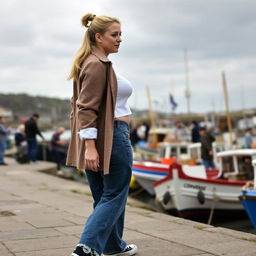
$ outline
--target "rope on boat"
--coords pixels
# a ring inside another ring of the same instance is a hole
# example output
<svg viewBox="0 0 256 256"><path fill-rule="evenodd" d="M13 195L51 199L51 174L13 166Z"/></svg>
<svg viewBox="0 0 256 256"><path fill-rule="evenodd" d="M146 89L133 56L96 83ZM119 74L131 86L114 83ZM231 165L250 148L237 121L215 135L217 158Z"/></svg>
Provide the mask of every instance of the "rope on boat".
<svg viewBox="0 0 256 256"><path fill-rule="evenodd" d="M213 191L213 199L212 201L210 213L207 224L210 225L212 221L213 215L215 208L215 204L219 199L220 198L216 195L215 191L216 193L216 189L214 186Z"/></svg>

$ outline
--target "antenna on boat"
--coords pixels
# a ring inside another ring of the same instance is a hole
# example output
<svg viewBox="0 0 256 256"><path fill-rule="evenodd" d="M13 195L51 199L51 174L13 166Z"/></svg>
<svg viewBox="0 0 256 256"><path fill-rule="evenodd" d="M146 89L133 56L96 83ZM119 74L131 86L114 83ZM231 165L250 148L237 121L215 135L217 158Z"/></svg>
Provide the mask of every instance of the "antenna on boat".
<svg viewBox="0 0 256 256"><path fill-rule="evenodd" d="M233 143L232 138L232 130L231 117L229 109L229 104L228 93L226 79L225 74L226 73L222 72L222 78L224 94L224 98L226 111L227 120L229 136L230 147L232 147Z"/></svg>

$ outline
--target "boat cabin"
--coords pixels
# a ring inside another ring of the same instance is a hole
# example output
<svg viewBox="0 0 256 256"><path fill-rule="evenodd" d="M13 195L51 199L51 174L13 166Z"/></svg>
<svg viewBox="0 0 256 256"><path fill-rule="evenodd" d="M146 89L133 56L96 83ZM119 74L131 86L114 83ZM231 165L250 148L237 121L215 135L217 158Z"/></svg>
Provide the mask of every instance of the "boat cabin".
<svg viewBox="0 0 256 256"><path fill-rule="evenodd" d="M186 161L190 160L195 164L199 164L202 162L201 157L201 143L178 142L177 142L163 142L158 145L160 145L159 152L159 159L174 157L179 160L182 161ZM216 162L216 157L217 153L225 150L224 144L214 142L213 145L214 159ZM186 163L189 164L189 162Z"/></svg>
<svg viewBox="0 0 256 256"><path fill-rule="evenodd" d="M192 143L182 142L162 142L161 144L160 142L159 155L160 159L174 157L177 159L181 160L190 159L189 150L189 145Z"/></svg>
<svg viewBox="0 0 256 256"><path fill-rule="evenodd" d="M252 180L254 177L254 172L253 168L252 161L256 159L256 149L237 149L235 150L229 150L218 153L217 156L220 172L220 176L225 179L232 180Z"/></svg>

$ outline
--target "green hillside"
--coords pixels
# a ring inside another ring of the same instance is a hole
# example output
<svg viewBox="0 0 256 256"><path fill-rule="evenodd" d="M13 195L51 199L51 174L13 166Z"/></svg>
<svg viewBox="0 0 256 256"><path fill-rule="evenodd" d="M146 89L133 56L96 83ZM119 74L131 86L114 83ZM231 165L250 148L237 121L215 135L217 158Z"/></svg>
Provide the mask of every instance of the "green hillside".
<svg viewBox="0 0 256 256"><path fill-rule="evenodd" d="M13 114L14 120L18 120L20 118L24 117L29 116L34 113L39 113L42 117L57 120L59 121L68 119L70 111L70 101L57 98L44 97L40 96L33 96L26 94L0 94L0 106L8 109L12 110Z"/></svg>

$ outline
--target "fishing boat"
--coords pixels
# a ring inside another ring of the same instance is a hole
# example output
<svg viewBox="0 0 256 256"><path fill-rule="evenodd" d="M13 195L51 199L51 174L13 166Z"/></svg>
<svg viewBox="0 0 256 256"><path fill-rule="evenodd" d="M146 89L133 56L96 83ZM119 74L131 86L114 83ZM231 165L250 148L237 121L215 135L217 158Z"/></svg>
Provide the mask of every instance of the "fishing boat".
<svg viewBox="0 0 256 256"><path fill-rule="evenodd" d="M153 188L153 183L159 180L164 178L168 175L169 171L170 164L174 163L178 159L184 162L189 163L189 159L191 164L195 164L196 160L191 159L189 154L189 150L188 148L191 143L176 143L178 142L171 143L163 142L159 144L159 151L155 161L141 161L143 160L133 162L132 173L136 180L140 185L143 188L151 195L155 195L155 192Z"/></svg>
<svg viewBox="0 0 256 256"><path fill-rule="evenodd" d="M243 210L238 198L242 187L246 182L252 178L253 174L253 169L251 161L256 158L256 149L238 149L236 150L230 150L218 153L217 156L219 168L215 170L206 170L200 166L191 166L181 165L177 163L170 165L168 176L160 180L156 181L153 185L156 196L156 202L164 209L176 213L182 217L187 217L196 214L209 213L209 211L227 212L232 211L239 211Z"/></svg>
<svg viewBox="0 0 256 256"><path fill-rule="evenodd" d="M168 175L169 171L169 165L167 164L163 164L159 162L147 161L133 161L132 172L132 174L141 187L147 191L151 196L155 195L155 192L153 188L153 183L164 178Z"/></svg>
<svg viewBox="0 0 256 256"><path fill-rule="evenodd" d="M172 133L172 130L167 128L153 128L149 130L148 140L146 143L142 144L140 143L135 146L134 155L134 159L139 160L152 160L154 161L159 160L159 153L160 143L162 143L168 135Z"/></svg>
<svg viewBox="0 0 256 256"><path fill-rule="evenodd" d="M133 164L132 173L139 185L146 190L149 194L153 196L155 195L155 191L153 187L153 183L167 177L169 173L170 165L176 161L183 165L200 165L196 168L204 168L201 162L201 143L175 142L163 142L159 144L159 151L155 161L134 161ZM213 148L214 156L220 151L224 150L223 144L219 143L213 143Z"/></svg>
<svg viewBox="0 0 256 256"><path fill-rule="evenodd" d="M254 167L254 182L249 182L242 188L242 192L239 198L242 203L243 206L247 213L254 228L256 228L256 160L253 160L252 163Z"/></svg>

